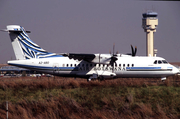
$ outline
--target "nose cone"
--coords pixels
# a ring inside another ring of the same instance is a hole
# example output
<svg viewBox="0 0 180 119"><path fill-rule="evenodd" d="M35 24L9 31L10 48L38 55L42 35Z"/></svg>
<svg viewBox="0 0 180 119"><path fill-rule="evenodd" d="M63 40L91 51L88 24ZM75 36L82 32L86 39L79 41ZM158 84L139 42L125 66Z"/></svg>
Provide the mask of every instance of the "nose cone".
<svg viewBox="0 0 180 119"><path fill-rule="evenodd" d="M180 73L179 69L175 67L174 66L172 72L173 70L173 74L175 74Z"/></svg>

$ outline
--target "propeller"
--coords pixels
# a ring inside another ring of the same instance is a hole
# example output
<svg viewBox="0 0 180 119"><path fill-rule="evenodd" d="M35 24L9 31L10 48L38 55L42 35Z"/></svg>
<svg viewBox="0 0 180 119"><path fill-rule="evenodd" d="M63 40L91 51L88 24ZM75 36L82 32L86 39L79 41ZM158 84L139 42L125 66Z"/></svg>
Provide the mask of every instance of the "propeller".
<svg viewBox="0 0 180 119"><path fill-rule="evenodd" d="M110 65L111 65L113 69L112 68L112 72L114 72L114 64L116 64L116 60L118 60L117 57L117 53L119 52L116 52L116 55L114 51L115 51L115 43L113 46L113 53L110 59L112 59L110 61ZM110 53L111 55L111 52Z"/></svg>
<svg viewBox="0 0 180 119"><path fill-rule="evenodd" d="M136 56L137 49L136 45L134 49L132 45L131 44L131 49L132 53L127 53L127 55L130 55L134 57L135 56Z"/></svg>
<svg viewBox="0 0 180 119"><path fill-rule="evenodd" d="M131 44L132 56L136 56L137 49L136 45L134 50L132 45Z"/></svg>

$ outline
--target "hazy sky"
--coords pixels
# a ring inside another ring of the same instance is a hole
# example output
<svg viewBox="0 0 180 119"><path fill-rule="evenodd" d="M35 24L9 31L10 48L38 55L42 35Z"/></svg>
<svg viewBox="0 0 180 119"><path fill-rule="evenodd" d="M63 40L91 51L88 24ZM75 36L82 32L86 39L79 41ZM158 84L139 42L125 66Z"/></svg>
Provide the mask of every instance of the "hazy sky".
<svg viewBox="0 0 180 119"><path fill-rule="evenodd" d="M159 1L160 2L152 1L122 0L50 0L0 0L0 29L5 29L7 25L21 25L27 30L32 31L29 35L32 40L43 48L50 52L61 53L109 53L110 49L112 52L113 45L115 42L115 49L120 53L131 53L130 46L131 44L138 47L137 55L143 56L146 55L146 34L142 28L142 14L148 10L152 10L158 13L159 24L156 32L154 36L154 47L158 49L158 55L166 59L170 62L180 62L180 2L176 1L169 2ZM15 57L10 40L9 35L5 32L0 32L0 63L5 63L11 59L15 59Z"/></svg>

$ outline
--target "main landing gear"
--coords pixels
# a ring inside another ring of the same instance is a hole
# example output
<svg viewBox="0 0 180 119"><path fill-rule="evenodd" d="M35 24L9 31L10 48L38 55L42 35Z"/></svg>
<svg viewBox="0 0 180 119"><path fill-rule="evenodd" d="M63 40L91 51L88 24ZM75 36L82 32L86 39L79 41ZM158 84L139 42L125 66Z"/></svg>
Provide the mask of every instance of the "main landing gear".
<svg viewBox="0 0 180 119"><path fill-rule="evenodd" d="M102 76L97 76L95 73L95 75L88 78L87 77L87 82L91 81L93 79L98 79L99 81L103 81L104 79L104 77Z"/></svg>

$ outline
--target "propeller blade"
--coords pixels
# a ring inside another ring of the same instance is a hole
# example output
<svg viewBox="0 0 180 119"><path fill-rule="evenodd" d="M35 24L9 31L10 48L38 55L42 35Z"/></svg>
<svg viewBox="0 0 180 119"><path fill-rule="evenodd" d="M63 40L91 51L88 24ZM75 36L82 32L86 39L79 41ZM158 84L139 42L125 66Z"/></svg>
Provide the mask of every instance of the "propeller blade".
<svg viewBox="0 0 180 119"><path fill-rule="evenodd" d="M116 57L112 56L111 59L110 64L112 67L112 72L114 72L114 62L116 65L116 60L118 60Z"/></svg>
<svg viewBox="0 0 180 119"><path fill-rule="evenodd" d="M131 44L132 56L134 56L134 50L132 45Z"/></svg>
<svg viewBox="0 0 180 119"><path fill-rule="evenodd" d="M135 45L135 50L131 44L132 56L136 56L137 48Z"/></svg>
<svg viewBox="0 0 180 119"><path fill-rule="evenodd" d="M114 72L114 64L118 64L116 62L116 60L118 60L117 56L118 52L115 53L115 44L113 44L113 50L112 55L110 51L111 56L109 64L112 66L112 72Z"/></svg>
<svg viewBox="0 0 180 119"><path fill-rule="evenodd" d="M137 48L135 45L135 55L136 57Z"/></svg>

